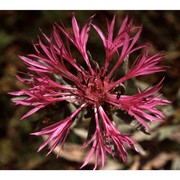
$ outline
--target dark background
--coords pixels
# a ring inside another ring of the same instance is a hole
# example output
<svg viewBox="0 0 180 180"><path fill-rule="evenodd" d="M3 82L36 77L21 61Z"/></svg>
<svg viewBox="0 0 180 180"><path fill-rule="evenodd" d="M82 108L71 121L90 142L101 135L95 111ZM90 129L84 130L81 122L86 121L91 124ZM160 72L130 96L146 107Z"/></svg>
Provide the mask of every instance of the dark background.
<svg viewBox="0 0 180 180"><path fill-rule="evenodd" d="M79 169L83 161L79 152L74 146L67 147L67 151L62 154L60 158L56 159L56 155L52 154L46 157L47 150L46 149L39 153L36 152L43 140L39 137L35 137L28 134L34 131L34 119L37 119L36 115L20 122L20 119L27 110L27 108L22 106L15 106L10 100L11 96L6 92L18 90L25 87L16 79L15 74L19 71L26 71L25 65L19 60L18 55L22 54L33 53L32 39L36 43L37 37L40 33L39 28L46 34L50 36L53 22L57 22L61 19L68 28L71 29L71 23L72 11L0 11L0 169L6 170L15 169L44 169L60 169L64 170L75 169ZM138 43L152 42L153 46L150 52L167 51L163 63L161 64L169 66L167 73L159 73L143 77L139 79L143 82L152 85L158 82L165 75L164 88L161 91L167 100L172 101L172 104L162 109L167 117L164 123L153 128L152 136L146 136L137 132L133 137L143 149L141 155L130 151L128 163L124 164L118 163L118 161L107 159L107 164L105 169L180 169L180 101L180 33L180 11L74 11L78 20L81 25L93 14L97 14L93 22L103 29L106 28L105 18L112 18L115 13L117 16L116 26L119 27L124 17L128 14L130 18L133 18L136 25L143 25L143 31L140 39ZM104 56L101 50L98 37L92 35L88 46L91 51L92 56L102 60ZM92 169L93 165L91 164L84 169Z"/></svg>

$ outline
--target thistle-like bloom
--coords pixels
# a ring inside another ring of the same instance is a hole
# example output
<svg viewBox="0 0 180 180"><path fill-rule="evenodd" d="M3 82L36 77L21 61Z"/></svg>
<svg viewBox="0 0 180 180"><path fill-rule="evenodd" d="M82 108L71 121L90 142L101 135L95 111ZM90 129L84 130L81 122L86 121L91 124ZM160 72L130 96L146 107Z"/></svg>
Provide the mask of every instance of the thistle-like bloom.
<svg viewBox="0 0 180 180"><path fill-rule="evenodd" d="M74 15L72 16L72 31L70 34L61 21L61 25L54 23L53 28L52 36L48 37L42 32L43 37L47 44L42 42L40 38L37 44L34 44L35 54L30 54L26 56L19 56L28 67L29 73L21 73L27 77L25 78L18 76L16 77L30 88L9 94L19 97L12 100L17 104L34 107L21 118L23 119L33 114L41 109L65 102L71 107L71 113L64 118L32 134L39 136L47 135L47 138L40 147L39 151L51 143L48 155L58 146L62 147L74 123L84 111L91 118L87 141L82 147L92 146L82 167L86 166L94 153L95 155L95 164L94 169L96 169L101 158L102 168L105 163L106 155L108 154L115 158L116 154L124 163L127 159L127 153L126 146L136 150L135 143L128 134L122 134L116 127L112 114L120 110L136 120L145 129L150 128L148 122L162 121L164 117L163 113L155 107L162 105L167 105L169 101L160 99L160 95L155 94L162 88L163 79L153 87L143 90L137 89L137 94L134 95L126 94L125 82L130 79L135 77L164 71L164 67L159 64L163 56L162 52L154 55L149 55L149 44L144 44L139 46L135 46L143 27L135 27L132 25L133 21L129 21L127 16L123 21L117 34L114 35L115 15L111 22L107 21L107 32L104 33L98 26L92 23L93 16L90 17L84 25L80 28ZM97 33L102 41L105 52L105 57L104 64L100 67L97 61L93 60L87 49L87 45L90 29ZM134 59L132 64L128 69L124 70L124 76L122 66L130 60L129 56L136 51L141 53ZM74 48L80 55L75 59Z"/></svg>

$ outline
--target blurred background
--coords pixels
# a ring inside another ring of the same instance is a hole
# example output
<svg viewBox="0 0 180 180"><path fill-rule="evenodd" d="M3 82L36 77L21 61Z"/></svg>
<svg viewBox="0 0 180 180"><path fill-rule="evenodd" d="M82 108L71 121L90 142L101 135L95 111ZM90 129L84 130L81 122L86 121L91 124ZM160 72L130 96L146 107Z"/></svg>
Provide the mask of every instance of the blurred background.
<svg viewBox="0 0 180 180"><path fill-rule="evenodd" d="M72 11L0 11L0 169L3 170L17 169L22 170L50 170L54 169L65 170L72 170L79 169L83 162L86 151L78 150L76 142L65 145L64 149L58 159L53 153L46 157L47 149L37 153L37 149L44 140L40 137L35 137L28 134L34 131L38 116L35 115L22 121L19 119L27 112L27 108L22 106L15 106L11 101L11 96L6 93L24 88L24 85L18 81L15 76L18 71L26 71L26 67L17 56L35 52L33 51L32 41L37 42L37 35L40 35L39 27L46 34L50 36L52 29L52 23L59 22L60 18L71 31L71 23ZM135 26L143 24L143 31L138 42L139 44L149 42L153 44L151 51L153 53L160 51L165 51L166 55L162 64L169 67L167 72L154 74L150 76L145 76L138 79L141 85L152 85L157 83L161 78L165 76L164 86L161 91L166 99L172 101L172 104L167 106L162 109L166 115L165 123L154 125L150 136L144 134L140 132L135 133L133 137L138 143L141 153L139 154L129 151L129 156L127 164L123 164L109 158L108 157L105 169L123 169L134 170L138 169L143 170L163 170L167 169L172 170L180 170L180 17L180 11L74 11L81 26L92 14L96 14L93 22L105 30L106 26L105 18L111 19L115 13L117 17L116 27L118 27L126 15L134 19ZM104 57L98 37L92 34L88 46L94 59L103 59ZM93 158L91 163L83 169L93 169Z"/></svg>

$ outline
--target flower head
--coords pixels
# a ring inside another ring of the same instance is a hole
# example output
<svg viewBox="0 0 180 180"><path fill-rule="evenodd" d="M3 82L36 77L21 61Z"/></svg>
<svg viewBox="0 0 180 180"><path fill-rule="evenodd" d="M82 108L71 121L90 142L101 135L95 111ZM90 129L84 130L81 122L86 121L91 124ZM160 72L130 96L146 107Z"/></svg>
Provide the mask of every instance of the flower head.
<svg viewBox="0 0 180 180"><path fill-rule="evenodd" d="M164 116L162 112L155 107L162 105L167 105L169 101L160 99L160 95L155 95L162 87L163 80L153 87L143 90L138 89L138 93L133 95L126 94L125 82L130 79L135 77L164 71L164 67L159 64L163 56L162 52L154 55L149 55L149 44L145 44L138 46L135 45L140 36L142 28L141 26L134 27L132 19L129 21L127 16L123 21L117 34L114 35L115 15L111 22L107 21L107 35L96 25L92 23L93 16L90 17L84 25L80 28L74 15L72 16L72 31L70 34L61 21L61 25L54 23L53 28L52 36L48 37L42 32L43 37L46 41L46 44L42 42L40 38L37 44L34 44L35 53L20 57L27 66L30 72L21 74L26 76L26 79L19 76L16 77L30 88L9 94L19 97L12 100L17 104L34 107L21 118L23 119L46 107L53 106L57 103L67 102L67 106L73 106L74 110L65 117L57 122L43 128L39 131L31 134L39 136L45 135L49 136L40 147L39 151L51 142L49 154L54 150L57 145L62 147L74 122L84 110L90 114L91 121L89 129L88 138L86 142L82 147L86 147L92 145L88 155L82 167L86 166L94 153L95 155L95 169L97 168L100 157L102 162L102 167L104 166L107 153L113 157L117 154L120 159L125 162L127 159L127 153L126 146L136 150L135 143L128 134L122 134L117 128L113 120L112 113L120 110L134 118L145 128L150 128L147 121L161 121ZM87 45L90 29L94 29L101 38L105 52L105 59L104 63L101 67L97 61L93 60L90 54L87 50ZM142 51L139 56L135 59L132 65L129 69L124 70L124 75L116 76L117 72L122 71L122 64L129 62L129 57L134 51L138 52ZM76 58L71 50L73 45L81 56L83 62ZM57 110L57 114L60 112Z"/></svg>

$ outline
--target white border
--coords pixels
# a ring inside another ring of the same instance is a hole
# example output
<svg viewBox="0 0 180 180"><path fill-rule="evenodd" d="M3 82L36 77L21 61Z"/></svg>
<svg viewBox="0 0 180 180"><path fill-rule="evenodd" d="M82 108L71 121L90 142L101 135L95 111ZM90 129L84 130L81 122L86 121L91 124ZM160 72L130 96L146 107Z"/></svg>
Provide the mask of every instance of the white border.
<svg viewBox="0 0 180 180"><path fill-rule="evenodd" d="M79 171L81 170L74 171L70 170L64 171L59 170L51 171L41 171L43 170L37 171L19 171L21 170L14 171L10 170L12 171L1 171L0 176L1 174L1 179L9 179L11 178L21 180L44 179L42 180L59 179L64 180L62 179L85 180L102 179L106 180L112 179L112 178L116 180L135 180L133 179L142 180L147 180L158 179L160 178L164 180L168 180L174 178L180 177L180 171L160 170L153 171L149 170L140 171L136 170L136 171L123 170L103 171L104 170L99 171L85 170Z"/></svg>
<svg viewBox="0 0 180 180"><path fill-rule="evenodd" d="M180 1L178 0L170 0L172 1L166 0L88 0L37 0L0 0L0 10L52 10L92 10L90 9L97 10L148 10L179 10L180 8Z"/></svg>

